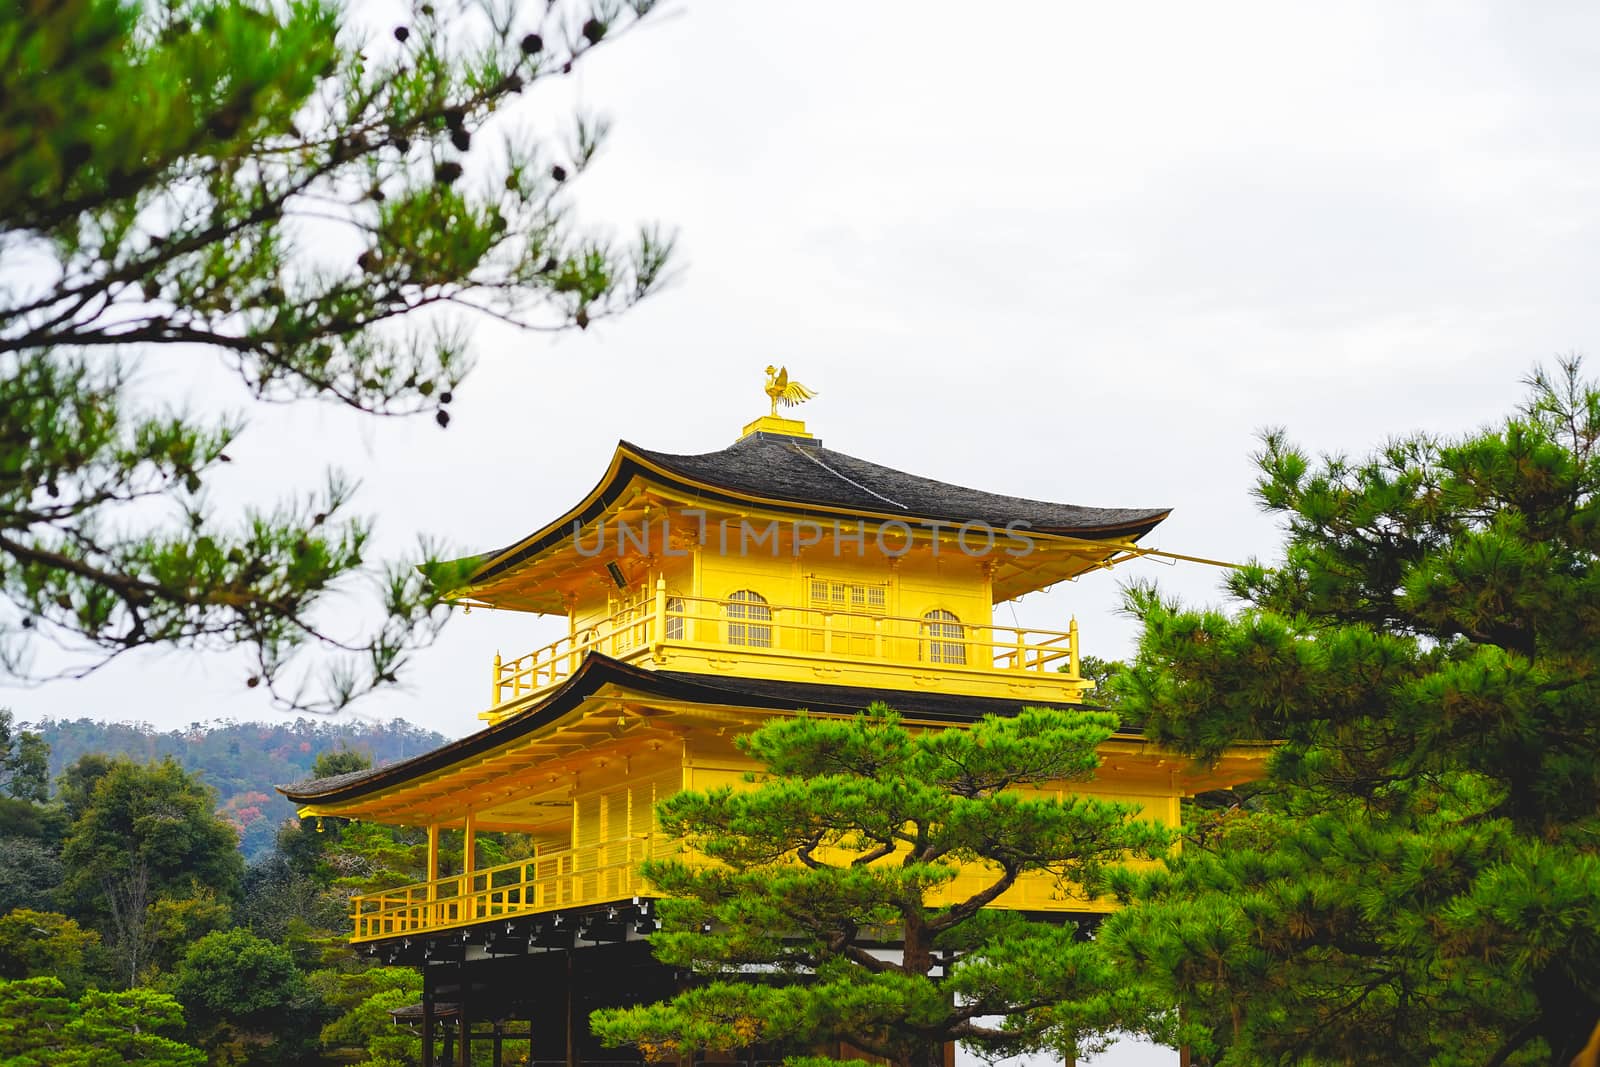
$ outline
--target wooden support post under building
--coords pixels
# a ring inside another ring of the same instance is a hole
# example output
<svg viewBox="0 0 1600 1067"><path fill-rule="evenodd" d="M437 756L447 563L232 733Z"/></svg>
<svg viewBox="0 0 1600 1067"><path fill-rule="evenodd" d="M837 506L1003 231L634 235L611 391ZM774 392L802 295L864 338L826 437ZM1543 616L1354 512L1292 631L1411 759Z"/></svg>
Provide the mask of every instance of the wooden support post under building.
<svg viewBox="0 0 1600 1067"><path fill-rule="evenodd" d="M492 1063L493 1067L503 1067L503 1035L501 1022L497 1021L493 1025L493 1040Z"/></svg>
<svg viewBox="0 0 1600 1067"><path fill-rule="evenodd" d="M567 970L566 993L567 997L565 1026L566 1032L566 1059L567 1067L580 1067L578 1052L576 1023L577 1009L577 999L574 987L575 979L575 952L569 947L565 953Z"/></svg>
<svg viewBox="0 0 1600 1067"><path fill-rule="evenodd" d="M469 920L476 918L476 904L472 897L474 882L477 826L475 815L469 811L464 818L463 869L460 892L462 910L460 918Z"/></svg>
<svg viewBox="0 0 1600 1067"><path fill-rule="evenodd" d="M422 970L422 1019L421 1023L422 1067L435 1067L435 1036L434 999L432 985L429 978L429 967L424 963Z"/></svg>

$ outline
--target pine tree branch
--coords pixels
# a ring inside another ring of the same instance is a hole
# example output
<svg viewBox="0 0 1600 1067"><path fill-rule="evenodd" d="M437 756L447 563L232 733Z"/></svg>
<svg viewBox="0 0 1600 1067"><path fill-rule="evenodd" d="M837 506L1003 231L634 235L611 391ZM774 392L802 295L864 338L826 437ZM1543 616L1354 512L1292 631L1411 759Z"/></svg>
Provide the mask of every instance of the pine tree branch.
<svg viewBox="0 0 1600 1067"><path fill-rule="evenodd" d="M1512 1033L1484 1062L1483 1067L1502 1067L1515 1052L1539 1034L1543 1017L1536 1017Z"/></svg>

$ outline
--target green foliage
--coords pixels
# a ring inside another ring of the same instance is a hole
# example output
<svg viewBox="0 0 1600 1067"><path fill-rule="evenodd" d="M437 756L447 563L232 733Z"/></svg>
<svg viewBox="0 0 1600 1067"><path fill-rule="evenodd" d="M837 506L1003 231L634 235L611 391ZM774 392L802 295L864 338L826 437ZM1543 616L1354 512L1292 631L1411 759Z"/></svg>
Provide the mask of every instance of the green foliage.
<svg viewBox="0 0 1600 1067"><path fill-rule="evenodd" d="M0 838L0 910L9 911L19 908L46 910L56 905L57 890L65 874L57 852L44 842L26 837L8 836Z"/></svg>
<svg viewBox="0 0 1600 1067"><path fill-rule="evenodd" d="M210 933L190 946L174 973L173 989L188 1015L192 1035L217 1058L236 1064L294 1063L306 1052L316 1028L316 1003L309 985L286 949L240 929Z"/></svg>
<svg viewBox="0 0 1600 1067"><path fill-rule="evenodd" d="M633 1043L652 1058L670 1058L695 1050L725 1051L760 1043L802 1051L840 1038L901 1064L928 1062L940 1043L956 1039L987 1053L1089 1048L1110 1029L1160 1026L1139 987L1118 977L1073 926L1032 922L1017 914L983 909L1026 873L1053 875L1066 893L1095 894L1109 869L1131 855L1159 855L1170 839L1161 827L1134 819L1133 808L1070 793L1025 788L1088 779L1097 765L1096 746L1112 734L1118 720L1109 713L1024 709L1014 718L988 717L966 729L912 732L881 704L849 722L802 717L775 722L740 740L741 748L768 767L755 789L678 794L660 804L661 827L719 863L651 862L644 873L667 898L660 905L664 928L653 937L658 958L707 976L708 982L662 1005L597 1012L591 1026L609 1044ZM939 903L963 863L982 871L981 886ZM752 964L773 981L732 980L729 972ZM886 940L905 946L898 962L871 949Z"/></svg>
<svg viewBox="0 0 1600 1067"><path fill-rule="evenodd" d="M108 774L116 762L115 757L97 751L84 753L62 770L57 780L57 793L69 823L76 823L90 807L95 788L101 779Z"/></svg>
<svg viewBox="0 0 1600 1067"><path fill-rule="evenodd" d="M320 965L322 954L331 948L348 955L346 941L349 910L348 893L330 885L314 873L297 870L279 853L274 852L250 865L246 872L241 904L236 913L238 924L258 935L288 947L302 968Z"/></svg>
<svg viewBox="0 0 1600 1067"><path fill-rule="evenodd" d="M356 891L410 884L426 876L426 831L413 828L396 828L368 822L351 823L345 820L327 818L307 821L284 828L279 835L279 849L301 869L313 873L326 882Z"/></svg>
<svg viewBox="0 0 1600 1067"><path fill-rule="evenodd" d="M0 592L14 609L0 626L0 663L31 677L76 676L140 646L243 650L255 661L244 685L264 685L281 703L332 709L394 678L448 614L430 583L410 563L375 564L369 522L348 515L354 482L337 473L306 498L222 514L205 490L244 428L239 416L188 412L135 395L136 353L153 345L211 350L257 400L322 399L374 414L431 413L442 427L467 366L466 323L487 316L538 330L582 326L621 311L659 286L671 242L648 228L623 247L576 230L570 220L570 186L598 149L604 124L580 121L542 141L494 116L538 83L559 77L650 10L652 0L536 5L500 0L415 6L403 25L370 40L337 2L67 0L5 5L0 22L0 249L12 270L0 300ZM332 632L317 609L361 575L378 580L382 608L370 633ZM30 657L43 640L70 648L73 662L36 667ZM309 648L330 654L320 665L303 665Z"/></svg>
<svg viewBox="0 0 1600 1067"><path fill-rule="evenodd" d="M81 992L87 978L87 972L95 963L101 939L96 932L84 929L68 916L19 907L0 917L0 979L22 979L51 975L62 980L67 989L75 993Z"/></svg>
<svg viewBox="0 0 1600 1067"><path fill-rule="evenodd" d="M1571 361L1557 375L1535 374L1526 405L1499 426L1454 439L1398 438L1360 463L1333 456L1314 461L1273 431L1259 456L1261 505L1284 519L1288 540L1280 567L1248 566L1229 583L1243 607L1236 613L1186 611L1143 586L1129 590L1129 605L1145 622L1138 659L1116 684L1125 708L1144 719L1151 737L1204 757L1239 739L1281 738L1267 789L1246 809L1204 815L1169 870L1119 887L1144 902L1108 920L1104 940L1185 1008L1197 1045L1219 1063L1567 1063L1600 1021L1600 698L1600 393Z"/></svg>
<svg viewBox="0 0 1600 1067"><path fill-rule="evenodd" d="M65 833L68 823L60 805L48 805L7 797L0 797L0 837L27 839L52 846L58 846Z"/></svg>
<svg viewBox="0 0 1600 1067"><path fill-rule="evenodd" d="M246 1023L270 1021L273 1013L302 1002L309 989L290 957L279 947L242 929L210 933L188 948L175 974L175 990L197 1024L226 1020Z"/></svg>
<svg viewBox="0 0 1600 1067"><path fill-rule="evenodd" d="M324 1004L339 1014L321 1030L320 1041L324 1048L335 1054L358 1051L364 1055L357 1067L383 1067L420 1063L421 1041L416 1035L394 1025L390 1011L418 1002L422 995L421 975L412 968L374 967L356 973L324 971L309 976Z"/></svg>
<svg viewBox="0 0 1600 1067"><path fill-rule="evenodd" d="M311 778L318 779L369 769L373 765L371 756L359 751L343 748L319 753L311 769Z"/></svg>
<svg viewBox="0 0 1600 1067"><path fill-rule="evenodd" d="M0 1063L13 1067L199 1067L207 1061L204 1052L174 1039L184 1025L182 1009L170 995L145 989L114 992L89 991L74 1001L57 978L44 977L13 981L0 981Z"/></svg>
<svg viewBox="0 0 1600 1067"><path fill-rule="evenodd" d="M231 928L234 922L234 911L230 902L220 898L213 887L192 883L184 893L156 895L150 902L145 912L145 930L150 946L148 959L151 966L164 970L170 968L186 951L189 945L211 933Z"/></svg>
<svg viewBox="0 0 1600 1067"><path fill-rule="evenodd" d="M156 731L145 725L82 719L40 721L33 726L51 747L53 772L60 777L60 799L69 812L82 809L95 776L109 765L107 757L125 756L137 762L154 762L169 756L217 790L221 812L240 834L240 850L249 862L272 852L281 825L294 817L294 806L274 790L274 786L322 776L317 762L330 754L353 769L363 759L377 766L444 744L444 736L399 720L371 723L300 719L248 723L194 724L183 730ZM91 755L91 767L79 768L75 761ZM0 797L0 819L5 811Z"/></svg>
<svg viewBox="0 0 1600 1067"><path fill-rule="evenodd" d="M83 721L41 724L74 758L62 771L57 800L46 805L0 797L0 816L13 805L30 812L40 836L0 838L0 979L52 976L64 984L49 1010L74 1015L72 1000L93 984L150 984L191 1000L189 1037L216 1064L360 1062L368 1067L408 1067L419 1058L416 1038L390 1024L387 1009L416 999L414 971L369 966L348 944L348 898L354 887L412 881L420 876L427 849L421 832L330 819L325 833L297 821L279 832L277 844L249 865L233 907L237 862L228 823L212 811L217 797L169 758L147 765L86 750L98 739L117 745L119 753L147 760L175 752L246 784L250 751L289 771L259 771L287 779L366 766L374 753L392 759L438 740L399 721L377 726L299 723L247 724L161 734ZM481 836L480 862L495 862L526 847L516 835ZM53 847L72 812L72 856L84 862L64 888L65 872ZM80 1052L53 1038L27 1055L70 1057ZM53 913L62 897L86 923ZM104 1057L120 1046L114 1041L88 1056ZM236 817L245 809L225 804L221 816ZM243 787L233 798L247 801L251 792ZM459 850L459 834L445 844ZM217 878L208 886L195 875Z"/></svg>
<svg viewBox="0 0 1600 1067"><path fill-rule="evenodd" d="M105 914L109 906L106 889L140 876L148 879L149 900L162 895L180 897L193 895L194 885L213 891L231 903L244 869L232 829L214 815L215 794L170 759L154 765L117 760L95 784L90 801L71 828L62 855L69 872L63 889L85 914Z"/></svg>
<svg viewBox="0 0 1600 1067"><path fill-rule="evenodd" d="M1121 702L1111 682L1127 666L1119 660L1109 660L1091 655L1085 655L1081 658L1080 667L1081 677L1093 683L1093 688L1085 693L1084 700L1089 704L1115 710Z"/></svg>
<svg viewBox="0 0 1600 1067"><path fill-rule="evenodd" d="M63 983L60 997L22 1012L37 1025L46 1009L77 1020L75 998L95 984L150 985L190 1000L188 1037L215 1064L306 1064L360 1061L368 1067L410 1067L420 1056L417 1038L391 1025L387 1009L417 1000L415 971L369 966L349 946L349 893L364 886L395 885L420 877L428 848L422 832L330 819L321 834L313 822L286 824L240 880L230 822L249 808L249 770L286 779L363 768L376 755L393 759L439 740L398 720L377 726L280 723L222 726L161 733L79 720L39 725L75 758L62 769L57 798L49 806L0 796L0 813L27 813L7 827L37 830L35 837L0 837L0 979L52 976ZM229 774L241 787L217 814L215 793L168 758L149 764L90 751L96 740L116 744L119 757L158 758L179 744L190 761ZM106 1062L121 1039L114 1032L94 1054L66 1043L57 1036L1 1063ZM487 832L480 839L480 863L489 864L526 853L525 839ZM70 878L54 848L70 813ZM107 1010L136 1001L113 999L88 1016L95 1028L107 1024ZM192 1049L176 1046L176 1062L190 1062ZM459 832L444 841L459 856ZM68 906L74 918L52 912Z"/></svg>
<svg viewBox="0 0 1600 1067"><path fill-rule="evenodd" d="M48 770L49 746L38 732L15 729L13 713L8 709L0 708L0 787L7 797L26 802L41 804L49 799L49 779Z"/></svg>
<svg viewBox="0 0 1600 1067"><path fill-rule="evenodd" d="M61 854L66 874L60 893L76 916L86 919L108 936L126 984L137 985L152 966L167 966L189 939L228 922L244 868L232 828L214 814L215 794L169 759L154 765L115 760L95 779L91 794L68 835Z"/></svg>

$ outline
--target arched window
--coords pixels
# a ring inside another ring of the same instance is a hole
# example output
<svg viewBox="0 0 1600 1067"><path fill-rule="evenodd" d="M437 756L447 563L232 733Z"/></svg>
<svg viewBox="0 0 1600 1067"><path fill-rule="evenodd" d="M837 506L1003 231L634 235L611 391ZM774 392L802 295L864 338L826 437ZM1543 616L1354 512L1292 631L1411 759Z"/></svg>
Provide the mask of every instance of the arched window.
<svg viewBox="0 0 1600 1067"><path fill-rule="evenodd" d="M923 617L922 628L925 640L923 657L926 662L958 665L965 665L967 661L964 640L964 628L955 614L941 609L927 612Z"/></svg>
<svg viewBox="0 0 1600 1067"><path fill-rule="evenodd" d="M728 621L728 642L733 645L767 648L772 647L771 610L762 596L752 590L741 590L730 594L725 610Z"/></svg>
<svg viewBox="0 0 1600 1067"><path fill-rule="evenodd" d="M682 640L685 632L685 620L683 614L685 610L685 602L683 598L678 596L668 596L665 602L665 610L667 614L665 625L665 640Z"/></svg>

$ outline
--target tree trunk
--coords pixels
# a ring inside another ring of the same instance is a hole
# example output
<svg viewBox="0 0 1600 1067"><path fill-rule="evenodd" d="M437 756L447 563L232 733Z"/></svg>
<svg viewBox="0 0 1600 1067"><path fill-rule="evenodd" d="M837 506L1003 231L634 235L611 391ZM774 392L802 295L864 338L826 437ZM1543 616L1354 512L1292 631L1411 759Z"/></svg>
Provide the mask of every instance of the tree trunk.
<svg viewBox="0 0 1600 1067"><path fill-rule="evenodd" d="M105 883L106 898L118 949L123 954L128 970L130 989L137 987L140 967L144 960L149 931L149 874L147 865L142 860L122 879L107 879Z"/></svg>
<svg viewBox="0 0 1600 1067"><path fill-rule="evenodd" d="M1540 1008L1540 1017L1537 1032L1545 1040L1550 1052L1551 1067L1567 1067L1585 1046L1600 1020L1600 1008L1559 968L1549 967L1535 977L1533 986Z"/></svg>
<svg viewBox="0 0 1600 1067"><path fill-rule="evenodd" d="M893 1060L895 1067L945 1067L944 1042L931 1040L918 1043L908 1048L904 1048Z"/></svg>

